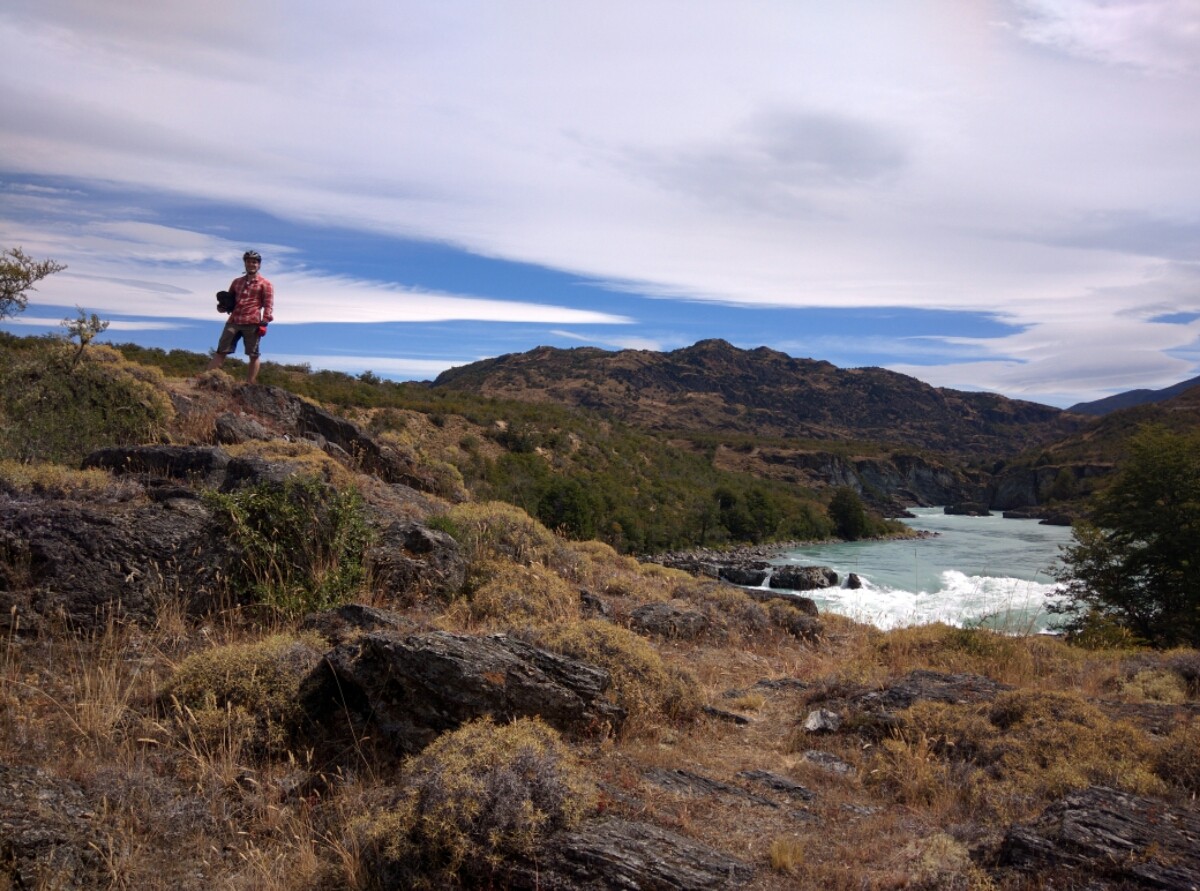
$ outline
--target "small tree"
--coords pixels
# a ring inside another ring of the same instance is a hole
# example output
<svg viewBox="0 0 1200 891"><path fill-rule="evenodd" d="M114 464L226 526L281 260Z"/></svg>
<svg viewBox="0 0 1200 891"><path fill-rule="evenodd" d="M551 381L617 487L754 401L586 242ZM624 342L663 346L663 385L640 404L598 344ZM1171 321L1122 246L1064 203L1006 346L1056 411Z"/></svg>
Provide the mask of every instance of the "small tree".
<svg viewBox="0 0 1200 891"><path fill-rule="evenodd" d="M28 256L19 247L9 249L0 255L0 319L12 316L24 310L28 303L27 292L34 289L35 283L57 272L64 270L66 266L50 260L37 261Z"/></svg>
<svg viewBox="0 0 1200 891"><path fill-rule="evenodd" d="M865 508L858 494L850 487L840 487L834 494L829 505L828 512L835 528L835 532L838 537L851 542L868 536L870 529L870 522Z"/></svg>
<svg viewBox="0 0 1200 891"><path fill-rule="evenodd" d="M71 368L75 368L82 357L84 350L93 339L108 328L110 322L101 319L97 314L93 313L89 316L82 307L76 306L78 315L76 319L67 318L60 323L65 330L65 337L69 340L78 340L78 347L72 359Z"/></svg>
<svg viewBox="0 0 1200 891"><path fill-rule="evenodd" d="M1111 486L1094 500L1091 524L1080 524L1074 532L1074 543L1065 547L1056 579L1065 585L1066 602L1050 609L1067 616L1064 626L1072 634L1112 624L1155 646L1200 644L1200 432L1181 434L1151 426L1138 433L1130 443L1130 455Z"/></svg>

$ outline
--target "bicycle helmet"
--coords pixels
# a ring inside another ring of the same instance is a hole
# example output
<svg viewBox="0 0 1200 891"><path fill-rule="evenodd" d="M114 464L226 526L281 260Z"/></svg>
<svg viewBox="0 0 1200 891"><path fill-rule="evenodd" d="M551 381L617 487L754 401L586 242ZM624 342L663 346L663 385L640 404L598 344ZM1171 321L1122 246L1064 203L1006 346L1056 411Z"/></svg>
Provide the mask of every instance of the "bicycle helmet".
<svg viewBox="0 0 1200 891"><path fill-rule="evenodd" d="M243 256L243 260L256 260L261 262L261 256L258 251L252 250L247 250Z"/></svg>

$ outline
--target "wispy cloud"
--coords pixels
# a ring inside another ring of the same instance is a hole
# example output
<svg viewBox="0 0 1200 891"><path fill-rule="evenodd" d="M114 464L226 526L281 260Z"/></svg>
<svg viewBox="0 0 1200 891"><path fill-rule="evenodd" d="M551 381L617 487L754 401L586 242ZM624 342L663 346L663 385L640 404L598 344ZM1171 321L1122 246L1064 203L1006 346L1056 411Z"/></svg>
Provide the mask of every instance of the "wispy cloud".
<svg viewBox="0 0 1200 891"><path fill-rule="evenodd" d="M2 240L69 263L69 272L42 284L38 304L85 305L133 319L212 319L212 292L231 276L245 246L233 233L239 209L273 230L268 271L288 303L280 322L527 323L535 340L554 327L568 342L656 347L675 334L725 337L733 308L951 310L997 317L1023 332L964 341L861 342L858 356L870 362L921 354L958 386L1036 388L1062 374L1062 393L1106 386L1115 372L1163 386L1187 367L1179 334L1149 323L1145 306L1161 315L1187 311L1199 240L1200 0L915 0L911 4L829 5L762 0L747 5L611 2L603 7L518 0L511 4L358 4L344 16L301 4L282 17L262 0L204 7L15 0L0 11L0 46L8 73L1 87L0 154L15 182L0 194ZM544 269L598 283L595 293L466 287L445 269L417 281L398 252L360 271L335 262L341 242L300 247L291 236L299 226L446 246L460 255ZM819 354L823 333L778 325L766 345L800 343ZM673 306L681 322L673 323L642 297ZM439 352L461 356L449 338Z"/></svg>
<svg viewBox="0 0 1200 891"><path fill-rule="evenodd" d="M1092 60L1167 74L1194 73L1200 65L1200 4L1194 0L1126 0L1122 2L1107 0L1018 0L1017 4L1024 14L1017 29L1023 37L1039 44Z"/></svg>

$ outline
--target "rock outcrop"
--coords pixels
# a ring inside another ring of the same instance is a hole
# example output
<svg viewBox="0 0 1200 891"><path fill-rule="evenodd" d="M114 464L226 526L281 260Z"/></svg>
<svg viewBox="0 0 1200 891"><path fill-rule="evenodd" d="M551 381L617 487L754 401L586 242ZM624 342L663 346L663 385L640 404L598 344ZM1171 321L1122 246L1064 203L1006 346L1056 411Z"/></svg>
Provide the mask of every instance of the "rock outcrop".
<svg viewBox="0 0 1200 891"><path fill-rule="evenodd" d="M488 886L519 891L609 891L613 889L660 889L664 891L717 891L740 888L754 875L750 865L674 832L646 823L613 818L592 821L576 829L551 836L532 861L512 861L497 867ZM413 877L407 863L391 858L384 849L370 852L367 863L374 886L384 891L409 891Z"/></svg>
<svg viewBox="0 0 1200 891"><path fill-rule="evenodd" d="M407 603L426 597L440 597L448 599L461 591L465 581L467 564L460 545L452 536L415 521L396 521L385 526L366 554L366 560L371 569L374 586L392 601Z"/></svg>
<svg viewBox="0 0 1200 891"><path fill-rule="evenodd" d="M303 684L302 695L305 710L315 722L338 734L349 718L359 737L365 727L387 747L403 753L417 752L439 735L475 718L487 716L500 720L537 716L560 731L577 736L621 727L625 713L604 696L611 679L604 669L500 635L481 637L441 632L404 636L386 632L369 632L330 651L322 664Z"/></svg>
<svg viewBox="0 0 1200 891"><path fill-rule="evenodd" d="M783 589L803 591L834 587L839 584L839 575L829 567L784 565L776 567L768 582L769 587L776 589Z"/></svg>
<svg viewBox="0 0 1200 891"><path fill-rule="evenodd" d="M1073 793L1048 807L1034 823L1010 827L1000 851L1000 864L1043 879L1087 876L1093 882L1086 887L1166 889L1200 889L1200 813L1193 808L1176 807L1164 801L1125 793L1111 788L1096 786Z"/></svg>
<svg viewBox="0 0 1200 891"><path fill-rule="evenodd" d="M0 502L0 607L0 621L15 618L24 630L36 630L50 617L80 631L102 628L110 618L150 624L164 602L181 600L192 614L214 607L223 593L220 570L228 556L224 540L212 533L210 512L199 500L174 498L159 502L142 502L105 505L63 501Z"/></svg>

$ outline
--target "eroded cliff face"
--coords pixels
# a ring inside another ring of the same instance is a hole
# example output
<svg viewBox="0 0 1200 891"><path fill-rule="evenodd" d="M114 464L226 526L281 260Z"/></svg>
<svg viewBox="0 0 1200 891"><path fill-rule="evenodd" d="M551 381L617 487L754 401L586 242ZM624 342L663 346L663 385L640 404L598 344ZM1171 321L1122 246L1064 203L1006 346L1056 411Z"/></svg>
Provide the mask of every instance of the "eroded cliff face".
<svg viewBox="0 0 1200 891"><path fill-rule="evenodd" d="M751 472L766 478L819 488L832 487L848 487L856 491L869 503L887 513L896 513L910 506L933 506L986 499L991 475L981 470L972 470L947 462L908 453L885 453L874 456L849 456L831 452L777 448L757 448L747 451L719 447L714 460L719 467Z"/></svg>
<svg viewBox="0 0 1200 891"><path fill-rule="evenodd" d="M1112 472L1113 466L1109 464L1086 463L1021 467L1002 470L994 476L988 487L986 501L992 510L1007 511L1046 506L1050 502L1075 500L1091 491L1096 481Z"/></svg>

